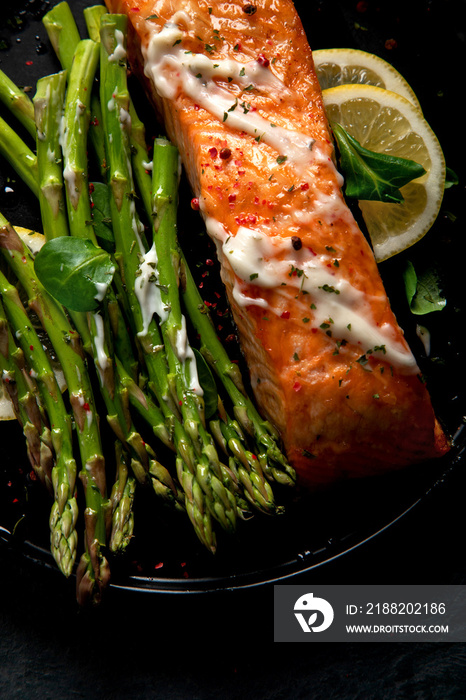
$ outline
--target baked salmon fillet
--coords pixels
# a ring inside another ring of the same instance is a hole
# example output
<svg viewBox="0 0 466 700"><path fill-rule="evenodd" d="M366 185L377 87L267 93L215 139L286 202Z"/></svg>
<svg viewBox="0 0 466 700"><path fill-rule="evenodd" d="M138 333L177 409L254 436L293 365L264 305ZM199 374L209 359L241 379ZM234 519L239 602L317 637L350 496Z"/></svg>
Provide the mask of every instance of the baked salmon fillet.
<svg viewBox="0 0 466 700"><path fill-rule="evenodd" d="M208 233L215 240L222 275L259 409L280 430L288 457L304 486L316 487L346 477L370 475L441 456L450 448L436 416L414 357L393 314L371 249L341 195L342 179L335 166L333 144L307 38L291 0L218 1L190 0L106 0L110 12L126 14L129 21L128 55L132 70L141 77L172 141L177 145Z"/></svg>

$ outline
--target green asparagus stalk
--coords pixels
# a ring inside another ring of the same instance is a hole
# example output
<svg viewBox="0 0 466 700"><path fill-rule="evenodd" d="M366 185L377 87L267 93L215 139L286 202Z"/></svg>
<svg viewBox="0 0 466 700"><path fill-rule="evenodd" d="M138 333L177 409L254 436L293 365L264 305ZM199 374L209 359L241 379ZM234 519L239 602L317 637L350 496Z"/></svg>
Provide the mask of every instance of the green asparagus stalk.
<svg viewBox="0 0 466 700"><path fill-rule="evenodd" d="M245 392L238 366L231 361L226 351L218 338L214 327L185 259L182 258L182 285L183 301L188 314L201 340L201 352L207 361L221 381L232 402L235 417L242 429L254 439L257 447L257 455L268 478L284 485L294 485L296 478L295 471L288 462L279 445L279 436L270 423L261 417L254 404Z"/></svg>
<svg viewBox="0 0 466 700"><path fill-rule="evenodd" d="M259 459L249 464L261 484L260 490L264 497L266 492L272 495L263 478L263 471L269 480L274 480L282 484L291 485L295 483L296 474L289 464L278 443L279 436L271 424L262 418L245 391L240 371L237 365L231 361L218 337L206 307L192 276L182 251L178 246L177 250L180 257L180 286L185 308L201 339L201 352L220 378L233 403L235 416L242 428L255 440ZM152 187L151 178L147 171L149 166L153 169L155 160L149 164L144 125L138 116L133 103L129 102L132 125L131 143L132 157L132 164L139 193L149 220L153 217L152 191L157 189ZM157 152L157 141L153 148ZM245 455L241 459L243 463Z"/></svg>
<svg viewBox="0 0 466 700"><path fill-rule="evenodd" d="M91 99L93 81L99 58L99 46L90 39L78 43L74 56L70 74L63 120L64 124L64 133L62 146L67 195L68 213L71 235L81 238L87 238L98 245L93 226L91 202L89 192L87 148L87 140L89 128L89 107ZM130 372L134 370L132 358L134 349L126 329L125 317L120 313L112 315L120 357ZM108 301L116 307L120 307L112 287L107 292ZM119 277L118 271L116 275L116 283Z"/></svg>
<svg viewBox="0 0 466 700"><path fill-rule="evenodd" d="M85 20L89 38L98 43L100 42L100 24L102 15L107 13L106 8L102 5L93 5L95 6L86 7L83 11L84 18Z"/></svg>
<svg viewBox="0 0 466 700"><path fill-rule="evenodd" d="M231 479L231 472L222 467L211 437L205 426L204 403L197 375L197 370L195 357L187 337L186 320L181 311L178 283L179 257L176 234L177 198L179 171L178 151L166 139L157 139L154 145L154 162L152 182L154 217L153 239L157 262L154 272L160 292L162 311L160 323L170 370L174 376L178 399L180 403L184 426L199 454L206 459L212 472L225 486L225 494L229 501L224 503L226 516L232 520L221 524L227 529L234 529L235 521L234 494L237 486Z"/></svg>
<svg viewBox="0 0 466 700"><path fill-rule="evenodd" d="M0 271L0 291L8 318L18 339L27 362L34 374L51 427L50 433L55 461L51 475L55 498L50 517L51 543L51 551L58 565L66 576L70 575L76 557L77 537L76 531L77 509L75 494L76 466L73 454L71 420L63 401L62 396L48 358L21 302L16 288L11 284Z"/></svg>
<svg viewBox="0 0 466 700"><path fill-rule="evenodd" d="M0 101L4 103L10 111L26 129L35 140L34 110L32 102L28 95L17 87L4 72L0 70Z"/></svg>
<svg viewBox="0 0 466 700"><path fill-rule="evenodd" d="M39 199L43 229L47 240L69 234L68 220L66 208L66 199L64 193L63 168L63 158L60 143L60 136L62 129L63 108L65 99L66 79L66 72L62 72L39 79L33 101L35 122L37 134L36 143L37 163L39 187ZM85 315L71 311L70 315L77 330L81 337L85 351L89 353L91 349L90 335Z"/></svg>
<svg viewBox="0 0 466 700"><path fill-rule="evenodd" d="M168 428L162 411L152 398L151 394L143 390L134 380L129 374L117 356L116 355L115 361L117 376L117 381L125 391L131 406L152 430L155 436L167 447L171 450L175 451L172 432Z"/></svg>
<svg viewBox="0 0 466 700"><path fill-rule="evenodd" d="M59 60L62 66L66 70L70 70L76 48L81 38L74 18L70 8L67 2L60 2L45 15L42 20L50 41Z"/></svg>
<svg viewBox="0 0 466 700"><path fill-rule="evenodd" d="M65 173L68 172L67 185L67 197L71 236L89 238L98 245L92 225L92 219L87 172L87 158L86 139L89 125L88 112L93 79L99 56L99 46L91 40L83 40L78 44L74 57L68 87L64 115L64 142L63 149L65 165ZM89 314L89 323L94 359L101 385L101 392L107 407L108 421L120 439L131 454L131 463L135 472L141 476L144 471L151 474L151 483L158 494L176 502L178 498L178 493L174 483L156 462L153 450L142 439L135 429L129 414L122 400L124 387L115 392L114 377L114 355L111 336L111 326L107 315L105 322L99 314ZM125 327L121 325L122 318L119 314L115 336L121 346L126 337L129 346L124 353L127 358L131 355L132 349ZM112 290L108 289L107 295L111 303L117 303ZM163 473L163 481L157 482L155 476Z"/></svg>
<svg viewBox="0 0 466 700"><path fill-rule="evenodd" d="M22 350L16 344L12 336L3 306L0 301L0 368L4 392L10 398L15 415L22 428L26 441L28 457L35 474L48 491L52 493L52 469L54 464L53 447L47 418L40 403L37 386L29 373Z"/></svg>
<svg viewBox="0 0 466 700"><path fill-rule="evenodd" d="M136 483L135 479L129 475L127 460L127 454L121 443L117 440L115 447L117 474L110 496L110 500L112 507L112 528L109 540L109 546L111 551L120 553L124 552L132 539L134 528L134 520L133 505Z"/></svg>
<svg viewBox="0 0 466 700"><path fill-rule="evenodd" d="M98 64L99 54L98 44L90 40L81 40L77 46L70 74L65 106L62 145L64 161L64 173L70 230L73 236L93 240L92 217L89 196L88 163L86 144L90 117L91 84Z"/></svg>
<svg viewBox="0 0 466 700"><path fill-rule="evenodd" d="M36 147L39 188L39 198L42 222L47 240L60 236L69 234L66 204L63 194L63 161L60 143L60 137L66 86L66 72L64 71L38 79L36 93L33 100L33 109L34 127L37 132Z"/></svg>
<svg viewBox="0 0 466 700"><path fill-rule="evenodd" d="M61 150L58 137L64 92L65 72L40 79L34 102L39 135L37 139L39 174L41 178L41 210L44 226L48 239L68 234L67 218L61 215L63 211ZM129 430L126 438L130 440L133 454L133 466L140 476L142 482L148 479L153 485L154 491L179 505L180 495L167 471L157 461L153 452L134 430ZM109 387L103 390L109 409L109 421L114 427L118 425L118 415L125 426L127 412L120 408L115 408L115 403L108 393ZM86 337L91 346L87 314L70 311L75 327ZM79 231L79 219L87 216L90 210L87 193L84 189L80 194L84 204L75 219ZM122 336L121 329L122 317L118 310L110 314L114 318L113 326L121 342ZM75 141L76 145L80 139L80 146L83 151L86 134L84 125L78 122L77 130L79 134ZM75 81L85 93L92 75L84 79L81 73L81 78ZM138 452L144 456L143 466L134 456ZM109 299L109 309L116 304L114 298ZM79 53L74 65L81 66ZM88 233L95 239L92 228L88 227ZM126 355L132 358L132 349ZM50 158L50 153L54 153L54 158ZM109 394L114 394L111 386Z"/></svg>
<svg viewBox="0 0 466 700"><path fill-rule="evenodd" d="M226 416L228 425L223 426L230 438L224 441L221 436L220 441L227 455L233 456L237 463L235 471L244 487L249 501L261 510L274 513L276 509L272 490L264 477L261 462L244 444L244 439L238 425ZM190 304L190 316L201 316L202 325L207 321L211 344L217 360L223 361L223 369L227 368L229 377L233 376L235 380L233 387L236 411L241 415L239 408L247 404L254 410L252 403L245 396L240 371L236 364L230 361L214 330L210 317L205 318L205 307L196 287L192 280L191 298L198 302L194 310ZM164 155L172 149L172 159L177 151L163 139L157 139L154 144L153 172L158 181L152 184L152 192L162 192L165 186L158 180L161 172L170 172L165 163ZM171 240L167 250L159 245L158 260L172 260L182 255L176 240L175 210L169 227L164 228L163 236L154 233L154 241ZM141 154L133 151L133 162L139 162L139 185L146 193L150 192L150 179L141 162ZM175 163L172 163L172 183L164 183L170 193L168 199L174 199L167 206L173 206L177 188L176 178L174 177ZM174 289L177 281L172 274L171 279L159 280L161 289ZM165 305L170 308L171 314L177 306L178 319L182 318L181 310L177 301L167 300ZM186 277L189 271L185 272L187 267L184 262L181 274L181 288L184 294L186 288ZM286 474L281 478L282 483L291 483L290 477ZM211 423L214 435L218 438L220 434L215 425ZM253 415L258 418L257 410ZM260 426L258 422L256 433Z"/></svg>
<svg viewBox="0 0 466 700"><path fill-rule="evenodd" d="M31 150L8 124L0 117L0 153L10 164L16 172L32 191L37 196L39 196L39 191L37 173L37 160L34 154Z"/></svg>
<svg viewBox="0 0 466 700"><path fill-rule="evenodd" d="M80 34L73 15L67 2L60 2L43 17L43 23L53 47L63 69L70 73L75 53L78 45L81 40ZM94 95L90 95L90 123L92 127L89 133L91 145L97 162L105 176L105 153L103 137L101 126L101 113L99 99ZM94 32L90 38L95 40Z"/></svg>
<svg viewBox="0 0 466 700"><path fill-rule="evenodd" d="M103 113L104 128L107 139L107 160L109 167L109 181L113 191L112 208L116 252L130 305L134 332L144 352L151 387L168 423L173 431L173 437L178 456L177 461L178 477L186 496L186 509L200 539L211 549L215 548L214 535L210 521L210 511L226 524L225 505L228 501L223 485L217 477L210 479L208 461L204 458L200 462L194 458L193 447L178 418L177 398L172 391L162 339L154 319L144 317L143 307L136 292L136 283L142 272L141 265L147 261L134 199L134 189L130 161L129 130L129 100L126 82L126 68L122 63L120 50L118 60L111 60L126 29L126 18L121 15L103 15L101 25L101 103L108 106ZM204 488L210 491L208 501L203 495L197 478L204 480ZM115 30L122 33L115 36Z"/></svg>
<svg viewBox="0 0 466 700"><path fill-rule="evenodd" d="M110 579L108 565L102 550L106 540L108 505L106 493L105 462L103 454L97 413L90 379L79 336L75 329L71 326L63 309L45 290L35 275L33 258L13 228L0 213L0 251L24 289L29 300L29 305L36 313L53 346L64 373L77 430L81 460L80 478L83 484L86 497L85 517L87 550L86 561L93 570L85 577L81 566L78 581L78 597L82 600L94 591L97 598Z"/></svg>
<svg viewBox="0 0 466 700"><path fill-rule="evenodd" d="M112 346L105 343L111 342L111 335L107 318L104 310L90 314L91 335L93 340L95 361L101 387L101 392L107 408L107 419L118 439L128 452L131 459L131 466L135 475L142 484L150 481L156 494L176 506L183 502L177 486L166 468L157 461L155 453L148 443L143 439L135 427L129 409L129 403L128 390L124 384L118 384L115 389L115 366L113 360L114 354Z"/></svg>

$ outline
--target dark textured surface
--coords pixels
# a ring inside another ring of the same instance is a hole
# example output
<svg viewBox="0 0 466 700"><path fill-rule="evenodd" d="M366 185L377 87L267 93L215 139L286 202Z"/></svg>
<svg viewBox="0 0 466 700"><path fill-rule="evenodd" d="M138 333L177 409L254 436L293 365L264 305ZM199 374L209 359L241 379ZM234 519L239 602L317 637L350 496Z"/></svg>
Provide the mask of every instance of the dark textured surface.
<svg viewBox="0 0 466 700"><path fill-rule="evenodd" d="M275 645L272 640L272 586L194 596L125 593L111 589L100 610L80 611L76 607L72 582L65 582L57 572L27 562L13 551L0 551L0 698L7 700L45 698L127 698L208 699L212 698L329 699L462 699L466 697L466 645L418 644ZM458 102L464 68L465 3L448 1L338 2L304 0L296 5L306 13L306 28L313 48L351 45L372 51L393 62L415 88L431 124L441 138L448 164L461 175L465 156L460 132L462 117ZM299 583L466 583L465 510L466 475L458 468L403 520L351 554L295 579ZM47 58L47 36L35 16L48 5L40 0L15 3L3 0L0 11L0 38L8 39L11 48L0 53L0 65L7 73L14 66L15 78L21 85L33 84ZM458 203L463 201L464 180L455 199L448 200L457 219L452 235L465 225ZM13 27L10 21L20 7L29 9L21 29ZM462 261L451 261L453 275L458 273ZM78 11L88 3L78 0L71 3ZM456 380L464 386L464 375Z"/></svg>
<svg viewBox="0 0 466 700"><path fill-rule="evenodd" d="M25 698L173 698L211 699L216 698L325 699L463 699L466 692L466 645L432 644L273 644L272 639L272 591L271 587L206 596L202 594L188 598L177 595L132 595L110 592L101 610L77 611L71 587L49 571L26 566L20 561L3 555L0 594L0 697L13 700ZM353 555L297 581L332 583L466 582L466 566L461 544L464 540L464 497L465 479L461 474L414 516Z"/></svg>

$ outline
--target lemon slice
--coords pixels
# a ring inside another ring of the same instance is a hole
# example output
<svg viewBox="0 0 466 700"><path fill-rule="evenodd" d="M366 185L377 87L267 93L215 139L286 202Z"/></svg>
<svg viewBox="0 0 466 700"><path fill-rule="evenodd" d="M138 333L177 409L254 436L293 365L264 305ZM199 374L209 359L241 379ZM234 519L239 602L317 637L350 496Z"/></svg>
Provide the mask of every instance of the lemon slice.
<svg viewBox="0 0 466 700"><path fill-rule="evenodd" d="M367 84L383 88L397 93L406 98L422 111L420 104L413 90L405 79L390 63L375 55L361 50L340 48L313 51L313 57L317 76L322 90L344 84Z"/></svg>
<svg viewBox="0 0 466 700"><path fill-rule="evenodd" d="M445 164L442 150L434 133L419 111L409 101L398 94L376 86L349 84L323 90L324 103L329 121L338 123L365 148L377 152L410 159L422 165L427 173L405 185L401 190L404 201L399 204L370 201L358 201L371 240L376 260L382 261L408 248L424 236L435 221L442 201L445 178Z"/></svg>
<svg viewBox="0 0 466 700"><path fill-rule="evenodd" d="M33 254L37 253L45 242L45 237L42 233L35 232L25 228L14 226L15 230L26 245ZM12 420L16 418L10 398L4 391L3 383L0 377L0 421ZM65 391L66 387L63 372L54 359L53 354L50 357L56 378L61 391ZM38 327L37 332L44 342L44 344L47 348L47 339L43 337L42 329Z"/></svg>

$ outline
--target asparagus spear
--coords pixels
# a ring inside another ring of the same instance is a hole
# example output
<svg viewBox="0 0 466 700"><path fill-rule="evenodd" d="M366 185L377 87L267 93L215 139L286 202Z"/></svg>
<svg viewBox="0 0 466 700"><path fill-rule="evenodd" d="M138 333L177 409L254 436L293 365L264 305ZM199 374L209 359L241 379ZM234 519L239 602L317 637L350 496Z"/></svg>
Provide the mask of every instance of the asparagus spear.
<svg viewBox="0 0 466 700"><path fill-rule="evenodd" d="M82 40L77 45L70 74L65 106L62 146L64 161L64 173L70 230L72 235L83 238L94 239L94 234L92 230L92 217L89 196L88 165L87 150L83 145L87 142L87 138L90 115L91 88L94 75L97 68L99 56L99 49L97 44L91 40Z"/></svg>
<svg viewBox="0 0 466 700"><path fill-rule="evenodd" d="M245 392L238 366L230 360L226 351L218 338L214 327L185 259L182 259L182 286L183 300L189 316L201 340L201 352L221 381L233 404L233 410L236 419L243 429L254 439L257 446L257 455L267 476L280 484L293 485L296 479L295 471L289 464L278 443L279 436L271 424L263 419L258 412L254 404Z"/></svg>
<svg viewBox="0 0 466 700"><path fill-rule="evenodd" d="M26 442L28 458L36 475L48 491L52 492L52 469L54 464L53 447L47 417L39 400L37 387L28 370L22 350L16 344L11 333L6 315L3 306L0 301L0 369L4 391L11 401L16 418L22 427Z"/></svg>
<svg viewBox="0 0 466 700"><path fill-rule="evenodd" d="M103 113L104 128L107 138L107 160L109 167L109 179L113 193L112 199L114 231L117 258L120 264L132 314L133 329L143 350L151 387L155 394L166 419L172 428L174 441L179 457L177 461L178 477L186 495L186 507L198 535L212 550L215 546L208 508L225 525L230 524L225 513L231 507L222 483L216 476L210 477L209 462L205 454L195 461L193 447L178 417L177 399L172 390L162 339L151 313L144 317L145 305L141 303L136 291L136 282L143 273L144 262L150 271L151 261L144 257L145 251L134 201L134 189L130 161L129 134L130 122L128 109L129 103L126 81L126 70L121 59L121 50L118 51L119 60L112 60L126 30L126 18L121 15L103 15L101 23L101 103L108 106ZM202 479L203 488L207 491L208 500L203 498L198 479Z"/></svg>
<svg viewBox="0 0 466 700"><path fill-rule="evenodd" d="M207 309L200 295L181 249L174 239L172 243L181 259L180 270L180 286L186 310L201 339L201 351L218 375L232 400L235 416L253 438L258 446L259 459L243 445L242 432L237 427L233 442L232 423L229 430L230 439L224 442L225 452L232 454L240 461L239 475L248 495L255 501L255 505L270 512L275 508L273 494L262 473L282 484L294 484L295 474L276 442L277 436L271 425L261 418L254 405L245 392L239 367L230 360L217 335ZM145 141L144 126L137 116L133 105L132 113L136 119L138 149L132 148L132 160L135 171L138 175L138 185L148 216L152 216L151 191L157 192L158 186L151 186L151 178L147 172L147 151L141 147ZM155 140L152 172L157 172L161 165L157 162L163 152L164 140ZM219 432L214 429L214 433L218 438ZM172 233L176 230L172 226Z"/></svg>
<svg viewBox="0 0 466 700"><path fill-rule="evenodd" d="M47 241L60 236L69 235L69 230L64 191L63 170L63 158L60 143L60 135L62 128L62 122L66 83L66 72L62 72L44 77L38 81L36 93L33 100L35 124L37 134L36 141L37 164L39 188L39 199L43 229ZM85 351L89 353L92 349L87 321L85 316L71 311L70 315L77 330L81 337Z"/></svg>
<svg viewBox="0 0 466 700"><path fill-rule="evenodd" d="M34 101L38 132L37 142L39 173L41 180L41 209L44 226L48 239L68 234L67 218L62 215L63 211L61 150L58 138L64 91L65 72L42 78L38 83L38 88ZM131 427L126 431L127 411L113 401L113 387L107 384L101 388L109 410L109 423L121 434L121 429L125 430L133 455L132 464L141 481L149 480L153 485L155 492L176 503L177 507L180 502L180 494L172 479L165 468L157 462L153 451ZM81 55L87 56L81 52L76 55L74 63L76 73L79 69L79 77L74 80L84 94L89 90L92 73L87 71L86 61L81 61ZM73 119L74 105L67 111L71 131L75 130L74 145L83 151L86 134L85 125ZM85 186L79 193L82 204L75 217L75 228L80 232L87 225L83 222L90 213L90 207ZM97 359L98 353L96 347L92 348L87 315L77 312L69 311L77 329L82 330ZM125 345L121 343L122 335L126 335L126 329L121 333L122 316L118 311L108 314L114 318L113 327L120 340L120 346L125 348L129 364L132 365L132 350L128 351ZM160 425L160 419L154 426L154 433L162 436L168 441L166 429ZM118 305L112 295L107 308ZM87 230L96 243L93 230L89 224ZM96 360L99 376L103 376L98 360ZM154 417L155 407L151 407L150 420ZM126 373L126 381L132 383L132 378ZM123 428L119 428L119 420Z"/></svg>
<svg viewBox="0 0 466 700"><path fill-rule="evenodd" d="M79 31L72 13L67 2L60 2L43 17L43 23L53 47L63 69L70 73L75 52L81 39ZM103 174L105 175L105 154L103 138L101 127L101 113L99 99L91 94L90 101L90 122L92 126L89 133L91 145L97 161ZM94 34L90 38L95 40Z"/></svg>
<svg viewBox="0 0 466 700"><path fill-rule="evenodd" d="M177 192L179 173L179 164L178 151L165 139L157 139L154 145L154 161L152 182L154 219L153 238L153 246L157 262L154 272L160 292L161 304L160 325L170 369L175 378L177 394L181 407L184 425L195 447L201 455L206 455L213 473L224 483L232 507L227 513L233 512L234 494L237 490L237 484L232 478L233 474L220 463L212 439L205 426L204 404L197 374L196 360L188 339L186 329L186 320L181 311L178 286L179 256L176 235ZM231 528L235 525L232 519Z"/></svg>
<svg viewBox="0 0 466 700"><path fill-rule="evenodd" d="M65 199L63 195L63 161L60 143L60 136L66 85L66 71L38 79L36 93L33 100L33 116L34 136L36 140L36 147L39 188L39 199L41 210L41 218L47 240L69 233Z"/></svg>
<svg viewBox="0 0 466 700"><path fill-rule="evenodd" d="M113 552L123 552L127 547L130 542L133 535L134 523L133 505L136 482L134 478L129 476L129 472L127 462L127 455L121 443L118 440L115 445L115 449L117 470L117 476L110 496L110 500L112 507L112 529L109 541L110 550Z"/></svg>
<svg viewBox="0 0 466 700"><path fill-rule="evenodd" d="M0 70L0 99L8 108L11 112L26 129L33 138L35 138L34 111L32 102L26 93L19 89L4 72Z"/></svg>
<svg viewBox="0 0 466 700"><path fill-rule="evenodd" d="M106 8L102 5L93 5L95 6L86 7L83 11L84 18L90 39L98 43L100 42L100 24L102 15L107 13Z"/></svg>
<svg viewBox="0 0 466 700"><path fill-rule="evenodd" d="M64 114L64 129L63 148L67 188L67 196L71 235L90 239L98 245L93 228L87 173L86 139L88 131L88 112L93 78L99 55L99 46L91 40L82 40L77 46L70 75ZM97 312L88 317L94 358L101 386L101 392L107 407L108 421L131 455L131 465L142 481L145 472L151 475L150 480L156 492L169 500L177 502L179 498L178 490L166 471L156 462L153 450L142 439L136 430L123 400L123 386L116 392L114 381L114 359L113 344L109 315L105 313L105 319ZM132 349L121 314L116 319L117 328L115 334L119 344L119 354L129 358L132 354ZM107 292L110 303L118 304L110 288ZM156 475L163 476L161 480L155 479ZM124 348L125 338L128 344Z"/></svg>
<svg viewBox="0 0 466 700"><path fill-rule="evenodd" d="M0 118L0 152L36 196L39 196L39 191L37 175L37 159L31 150L8 124L4 119Z"/></svg>
<svg viewBox="0 0 466 700"><path fill-rule="evenodd" d="M51 474L55 498L50 517L51 543L51 551L58 565L66 576L70 575L76 557L77 537L76 531L77 509L75 494L76 464L73 455L71 427L71 420L63 401L62 396L48 358L21 302L16 288L11 284L0 271L0 291L7 315L18 339L27 362L34 374L51 427L50 434L55 462Z"/></svg>
<svg viewBox="0 0 466 700"><path fill-rule="evenodd" d="M42 20L50 41L61 64L64 69L70 70L76 47L81 38L77 26L70 8L67 2L60 2L45 15Z"/></svg>
<svg viewBox="0 0 466 700"><path fill-rule="evenodd" d="M90 379L85 361L79 336L75 329L71 326L63 309L45 290L35 275L33 259L29 251L7 220L0 213L0 251L27 294L30 308L34 309L53 346L64 373L77 429L81 459L80 479L83 483L86 497L85 515L87 548L86 561L92 566L89 575L78 577L78 597L82 600L93 593L98 598L109 579L109 567L102 550L106 540L108 505L106 493L105 462L103 454L97 413ZM84 573L80 566L80 574Z"/></svg>

